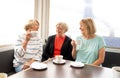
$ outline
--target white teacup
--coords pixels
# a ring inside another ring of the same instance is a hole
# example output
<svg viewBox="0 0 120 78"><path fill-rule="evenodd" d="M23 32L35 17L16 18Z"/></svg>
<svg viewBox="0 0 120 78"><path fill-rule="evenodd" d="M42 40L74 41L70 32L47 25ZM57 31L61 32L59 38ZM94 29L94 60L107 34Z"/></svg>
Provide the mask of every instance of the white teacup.
<svg viewBox="0 0 120 78"><path fill-rule="evenodd" d="M38 35L38 31L31 31L32 38L33 37L37 37Z"/></svg>
<svg viewBox="0 0 120 78"><path fill-rule="evenodd" d="M63 60L63 56L61 55L57 55L56 54L55 59L57 62L61 62Z"/></svg>
<svg viewBox="0 0 120 78"><path fill-rule="evenodd" d="M0 78L7 78L7 74L5 73L0 73Z"/></svg>
<svg viewBox="0 0 120 78"><path fill-rule="evenodd" d="M113 72L113 77L116 78L120 78L120 66L114 66L113 68L112 66Z"/></svg>

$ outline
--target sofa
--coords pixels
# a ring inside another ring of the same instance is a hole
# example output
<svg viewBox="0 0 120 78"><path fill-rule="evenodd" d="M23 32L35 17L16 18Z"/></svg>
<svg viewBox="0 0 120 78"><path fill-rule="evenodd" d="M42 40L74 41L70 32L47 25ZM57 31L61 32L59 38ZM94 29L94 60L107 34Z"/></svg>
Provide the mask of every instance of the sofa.
<svg viewBox="0 0 120 78"><path fill-rule="evenodd" d="M3 72L8 74L8 76L14 74L15 72L13 65L13 62L12 64L14 57L14 51L13 47L7 47L3 48L0 48L0 72Z"/></svg>
<svg viewBox="0 0 120 78"><path fill-rule="evenodd" d="M16 73L14 68L13 65L14 54L14 50L13 46L9 46L3 47L0 46L0 73L7 73L8 75L9 76L15 73ZM46 45L43 45L43 50L45 46Z"/></svg>
<svg viewBox="0 0 120 78"><path fill-rule="evenodd" d="M120 66L120 52L116 52L106 51L105 59L103 64L102 65L103 67L107 67L112 68L114 66Z"/></svg>
<svg viewBox="0 0 120 78"><path fill-rule="evenodd" d="M1 49L0 47L0 72L3 72L8 74L8 76L13 74L16 73L13 66L14 52L14 51L13 47L8 47L6 48L2 49L4 48ZM110 68L114 66L120 66L120 52L116 53L117 52L110 52L106 51L105 60L103 64L101 65L104 67L109 67Z"/></svg>

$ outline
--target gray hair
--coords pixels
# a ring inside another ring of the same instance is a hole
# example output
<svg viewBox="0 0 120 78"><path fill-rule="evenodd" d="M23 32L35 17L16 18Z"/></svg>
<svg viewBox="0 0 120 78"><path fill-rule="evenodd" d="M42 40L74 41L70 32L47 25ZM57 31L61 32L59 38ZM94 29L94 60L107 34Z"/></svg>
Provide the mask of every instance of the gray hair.
<svg viewBox="0 0 120 78"><path fill-rule="evenodd" d="M65 29L65 32L69 31L68 30L68 25L64 22L59 22L59 24L58 22L56 26L63 27L61 28Z"/></svg>

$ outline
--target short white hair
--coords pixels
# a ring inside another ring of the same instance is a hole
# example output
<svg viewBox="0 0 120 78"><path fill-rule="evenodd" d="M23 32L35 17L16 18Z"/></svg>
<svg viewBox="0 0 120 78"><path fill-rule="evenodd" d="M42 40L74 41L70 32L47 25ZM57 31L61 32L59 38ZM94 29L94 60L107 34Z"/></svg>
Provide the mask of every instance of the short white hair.
<svg viewBox="0 0 120 78"><path fill-rule="evenodd" d="M63 28L63 30L64 28L66 33L68 30L68 25L64 22L59 22L59 24L58 22L56 26L59 26Z"/></svg>

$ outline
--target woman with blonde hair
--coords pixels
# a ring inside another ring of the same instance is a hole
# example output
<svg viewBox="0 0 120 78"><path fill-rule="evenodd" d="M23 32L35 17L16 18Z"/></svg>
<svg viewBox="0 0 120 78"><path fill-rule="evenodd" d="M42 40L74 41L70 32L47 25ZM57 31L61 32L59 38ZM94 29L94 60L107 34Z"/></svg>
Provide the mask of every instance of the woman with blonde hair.
<svg viewBox="0 0 120 78"><path fill-rule="evenodd" d="M35 61L41 61L42 53L43 52L42 49L42 40L38 37L37 33L38 35L39 23L37 20L29 20L27 24L26 24L24 28L26 32L26 33L23 34L18 36L17 42L16 42L14 50L14 55L15 59L13 61L13 66L15 67L15 71L18 72L25 69L29 68L31 64Z"/></svg>
<svg viewBox="0 0 120 78"><path fill-rule="evenodd" d="M75 42L74 39L71 43L73 47L72 51L72 55L74 59L75 57L75 61L80 62L87 64L98 65L102 64L104 62L105 54L105 44L103 38L95 34L96 32L95 24L92 18L85 18L84 20L83 18L80 22L80 28L82 35L82 36L77 37Z"/></svg>

